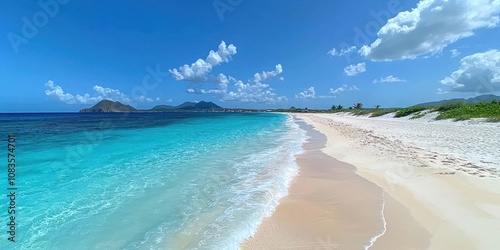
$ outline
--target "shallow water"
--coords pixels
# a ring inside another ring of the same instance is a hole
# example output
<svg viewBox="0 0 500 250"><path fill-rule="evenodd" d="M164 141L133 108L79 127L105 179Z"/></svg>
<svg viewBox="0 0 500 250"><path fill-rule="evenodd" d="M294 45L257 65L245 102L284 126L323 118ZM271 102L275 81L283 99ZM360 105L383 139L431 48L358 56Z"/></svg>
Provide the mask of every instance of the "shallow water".
<svg viewBox="0 0 500 250"><path fill-rule="evenodd" d="M68 114L0 114L0 133L2 144L6 144L7 134L16 134L17 177L16 244L6 241L7 233L3 233L5 240L0 240L0 249L166 249L179 248L202 249L235 249L246 238L253 234L264 216L268 216L286 193L290 181L298 173L294 155L302 150L301 146L305 139L305 133L288 115L260 113L239 114L227 113L157 113L101 114L72 113ZM7 197L0 203L2 218L7 221ZM0 162L6 162L6 155L1 153ZM4 180L1 188L6 191L7 185Z"/></svg>

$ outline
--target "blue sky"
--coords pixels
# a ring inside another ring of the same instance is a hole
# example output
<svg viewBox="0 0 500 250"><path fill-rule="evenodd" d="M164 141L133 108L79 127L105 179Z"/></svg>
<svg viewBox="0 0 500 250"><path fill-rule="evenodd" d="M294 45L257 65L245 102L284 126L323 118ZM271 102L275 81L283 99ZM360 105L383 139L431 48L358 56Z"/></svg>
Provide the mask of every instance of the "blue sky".
<svg viewBox="0 0 500 250"><path fill-rule="evenodd" d="M366 106L398 107L413 105L422 102L492 93L500 94L500 0L421 0L357 1L303 0L283 1L243 0L125 1L114 4L108 1L42 0L38 1L20 0L0 3L0 71L1 78L0 112L61 111L75 111L90 106L103 99L117 100L140 108L148 108L161 104L177 105L185 101L212 101L224 107L263 108L286 108L291 107L326 108L339 104L348 106L360 101Z"/></svg>

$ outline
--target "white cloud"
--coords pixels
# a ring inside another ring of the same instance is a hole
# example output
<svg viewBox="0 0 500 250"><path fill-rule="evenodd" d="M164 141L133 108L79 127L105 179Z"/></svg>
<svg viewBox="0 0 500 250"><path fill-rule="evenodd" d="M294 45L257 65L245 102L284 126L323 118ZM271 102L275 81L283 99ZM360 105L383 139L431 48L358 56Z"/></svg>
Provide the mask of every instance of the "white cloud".
<svg viewBox="0 0 500 250"><path fill-rule="evenodd" d="M140 96L136 98L135 97L134 101L139 102L153 102L154 100L154 99L143 96ZM129 102L131 101L127 98L128 99L121 100L124 102ZM108 98L104 98L109 100L113 100L115 99Z"/></svg>
<svg viewBox="0 0 500 250"><path fill-rule="evenodd" d="M280 77L279 79L280 81L284 81L285 80L284 77Z"/></svg>
<svg viewBox="0 0 500 250"><path fill-rule="evenodd" d="M295 95L295 98L304 99L312 99L316 97L315 88L316 87L312 86L307 89Z"/></svg>
<svg viewBox="0 0 500 250"><path fill-rule="evenodd" d="M400 78L392 75L388 75L390 76L382 77L383 78L373 80L373 83L386 83L403 82L407 82L407 80L403 79Z"/></svg>
<svg viewBox="0 0 500 250"><path fill-rule="evenodd" d="M440 88L437 89L437 94L441 95L442 94L448 94L449 92L450 91L446 91Z"/></svg>
<svg viewBox="0 0 500 250"><path fill-rule="evenodd" d="M253 83L245 83L230 76L230 80L234 82L234 90L228 91L226 88L224 91L221 99L225 101L257 102L261 102L270 103L286 101L288 99L284 96L278 96L270 86L269 84L262 83L261 81L269 79L278 75L283 72L282 68L280 64L278 64L275 71L262 72L262 74L256 73L254 76Z"/></svg>
<svg viewBox="0 0 500 250"><path fill-rule="evenodd" d="M126 102L130 102L130 99L124 94L119 91L120 90L115 89L107 88L97 85L96 84L93 88L94 92L95 92L95 96L101 97L104 99L114 100L118 100ZM141 101L145 101L149 99L143 96L141 96Z"/></svg>
<svg viewBox="0 0 500 250"><path fill-rule="evenodd" d="M451 86L451 91L458 92L472 92L485 93L499 91L500 89L500 51L495 49L480 53L478 53L465 57L460 60L460 68L454 72L449 76L439 81L444 85Z"/></svg>
<svg viewBox="0 0 500 250"><path fill-rule="evenodd" d="M255 102L260 102L271 103L285 101L287 100L285 96L278 96L274 91L268 84L256 83L255 84L249 83L244 83L239 80L233 85L237 88L233 91L229 91L223 95L222 100L227 101Z"/></svg>
<svg viewBox="0 0 500 250"><path fill-rule="evenodd" d="M271 103L285 101L287 100L285 96L278 96L270 86L271 85L261 82L277 76L283 72L283 67L279 64L275 66L275 71L264 71L261 73L256 73L251 81L245 83L242 81L230 76L226 76L223 74L219 74L216 81L219 83L216 88L212 89L194 88L190 88L186 91L191 94L209 94L218 95L222 101L228 101L255 102L260 102Z"/></svg>
<svg viewBox="0 0 500 250"><path fill-rule="evenodd" d="M209 75L214 66L221 64L223 62L230 62L231 56L237 54L236 47L232 44L228 46L222 40L217 52L211 51L205 60L199 59L190 66L186 64L178 69L171 69L170 71L174 79L181 81L192 81L194 86L188 88L186 92L190 94L210 94L219 96L221 100L228 101L255 102L265 102L269 103L282 101L286 101L286 97L277 95L272 88L268 84L264 84L263 82L279 75L283 72L283 68L281 64L277 64L274 70L270 71L264 71L254 74L253 79L246 83L221 73L217 76ZM217 87L210 89L204 89L202 84L208 82L217 83ZM279 80L284 81L283 76ZM231 82L235 84L230 85Z"/></svg>
<svg viewBox="0 0 500 250"><path fill-rule="evenodd" d="M337 56L339 54L336 50L336 48L334 48L332 49L326 53L332 56Z"/></svg>
<svg viewBox="0 0 500 250"><path fill-rule="evenodd" d="M253 82L257 83L260 82L264 81L268 79L276 76L282 73L283 71L282 65L281 64L277 64L274 71L270 71L259 73L255 73L254 76Z"/></svg>
<svg viewBox="0 0 500 250"><path fill-rule="evenodd" d="M354 76L358 75L358 74L366 71L366 64L364 61L363 63L359 63L355 65L350 65L345 68L344 69L344 73L348 76Z"/></svg>
<svg viewBox="0 0 500 250"><path fill-rule="evenodd" d="M339 94L346 91L356 91L361 90L355 85L349 86L345 84L344 84L339 87L335 89L331 88L330 87L329 93L334 94Z"/></svg>
<svg viewBox="0 0 500 250"><path fill-rule="evenodd" d="M474 30L481 28L491 28L497 26L500 22L499 11L500 13L500 0L458 0L454 1L444 0L422 0L416 5L418 6L410 11L400 12L397 16L389 20L377 33L378 37L371 45L362 47L359 51L361 55L376 61L386 61L410 59L414 59L421 55L439 53L448 45L455 42L460 39L474 35Z"/></svg>
<svg viewBox="0 0 500 250"><path fill-rule="evenodd" d="M118 90L104 87L97 85L93 86L93 95L86 93L82 95L78 94L74 95L66 92L58 85L55 85L53 81L49 81L45 84L46 88L45 93L48 96L55 96L61 101L68 104L93 104L102 100L109 100L130 103L132 100L124 94ZM135 98L134 97L134 101L141 102L151 102L155 100L144 96L140 96Z"/></svg>
<svg viewBox="0 0 500 250"><path fill-rule="evenodd" d="M328 52L326 53L332 56L339 56L339 57L344 55L349 54L353 52L357 49L356 46L352 46L352 47L342 49L339 51L338 51L334 48Z"/></svg>
<svg viewBox="0 0 500 250"><path fill-rule="evenodd" d="M451 58L454 58L460 55L462 53L456 49L451 49L450 52L451 54Z"/></svg>
<svg viewBox="0 0 500 250"><path fill-rule="evenodd" d="M217 51L215 53L212 49L209 54L205 60L199 59L195 62L190 65L185 64L178 69L170 69L169 71L172 75L174 79L182 81L205 82L212 80L208 74L212 71L213 67L218 65L224 62L229 62L233 55L237 54L237 48L232 44L226 47L226 43L222 41L219 46Z"/></svg>

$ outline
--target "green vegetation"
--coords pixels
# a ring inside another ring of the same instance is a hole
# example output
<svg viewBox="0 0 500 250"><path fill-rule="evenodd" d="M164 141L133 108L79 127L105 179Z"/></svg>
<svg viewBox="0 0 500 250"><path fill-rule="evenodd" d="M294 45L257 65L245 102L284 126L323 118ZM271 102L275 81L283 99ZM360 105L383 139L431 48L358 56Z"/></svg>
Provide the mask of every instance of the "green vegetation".
<svg viewBox="0 0 500 250"><path fill-rule="evenodd" d="M370 114L374 111L370 109L351 109L350 113L357 116L366 115Z"/></svg>
<svg viewBox="0 0 500 250"><path fill-rule="evenodd" d="M422 111L428 108L421 106L414 106L412 107L411 107L403 109L397 111L395 115L396 118L404 117L414 113Z"/></svg>
<svg viewBox="0 0 500 250"><path fill-rule="evenodd" d="M387 114L392 113L397 111L397 109L376 109L375 111L374 109L370 117L377 117L382 116Z"/></svg>
<svg viewBox="0 0 500 250"><path fill-rule="evenodd" d="M443 105L435 106L433 110L433 111L437 111L442 112L451 110L458 109L471 104L469 104L462 102L452 102L454 103L441 104Z"/></svg>
<svg viewBox="0 0 500 250"><path fill-rule="evenodd" d="M414 113L414 115L409 119L418 119L424 117L426 113L424 112L416 112L418 113Z"/></svg>
<svg viewBox="0 0 500 250"><path fill-rule="evenodd" d="M490 102L469 103L461 102L448 103L432 106L416 106L400 109L383 109L378 105L370 109L363 109L363 103L356 103L346 109L341 105L334 105L328 110L311 110L292 107L287 110L278 110L284 112L303 112L326 113L348 112L354 115L360 116L363 115L370 115L370 117L377 117L391 113L395 113L394 117L398 118L412 115L410 119L418 119L424 117L427 113L434 112L439 112L437 119L448 119L463 120L473 118L488 118L487 121L494 122L500 122L500 100L494 100Z"/></svg>
<svg viewBox="0 0 500 250"><path fill-rule="evenodd" d="M473 104L460 103L456 103L452 105L445 107L440 107L435 110L440 111L440 115L435 119L448 119L463 120L473 118L489 118L494 121L500 119L500 100L494 100L490 102L481 102Z"/></svg>

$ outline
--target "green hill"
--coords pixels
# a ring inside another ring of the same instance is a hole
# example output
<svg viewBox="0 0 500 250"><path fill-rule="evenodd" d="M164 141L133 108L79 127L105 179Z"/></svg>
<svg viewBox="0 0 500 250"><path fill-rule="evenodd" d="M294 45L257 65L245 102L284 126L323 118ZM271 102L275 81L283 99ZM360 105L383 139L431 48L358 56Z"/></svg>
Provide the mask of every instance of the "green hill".
<svg viewBox="0 0 500 250"><path fill-rule="evenodd" d="M98 103L90 108L80 110L80 112L134 112L139 111L133 107L129 105L125 105L117 101L114 102L109 100L103 100Z"/></svg>
<svg viewBox="0 0 500 250"><path fill-rule="evenodd" d="M475 97L466 99L464 98L458 98L446 100L444 100L432 102L423 103L415 105L413 106L439 106L439 105L452 103L459 102L469 103L472 104L482 102L490 102L493 100L500 100L500 96L492 95L482 95Z"/></svg>
<svg viewBox="0 0 500 250"><path fill-rule="evenodd" d="M170 105L158 105L149 110L148 111L160 112L171 111L173 109L175 109L175 107Z"/></svg>

